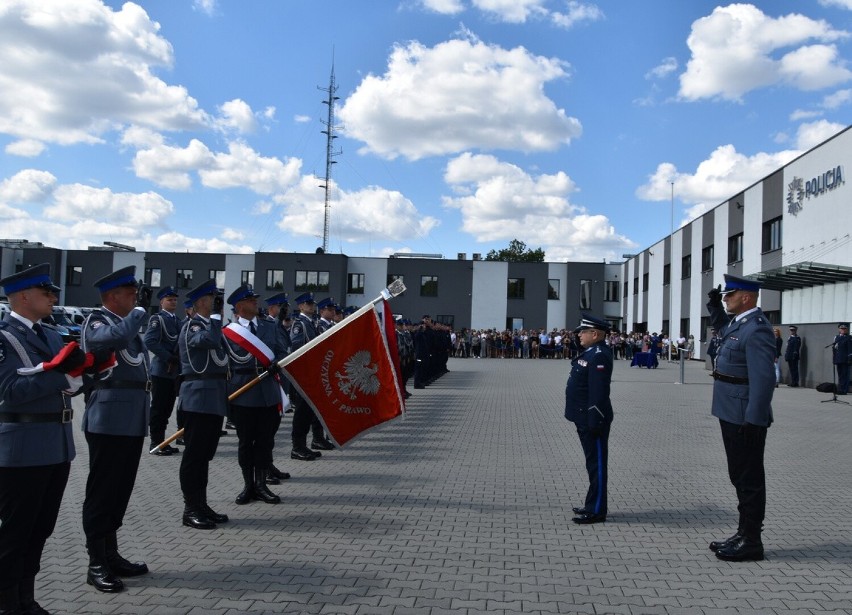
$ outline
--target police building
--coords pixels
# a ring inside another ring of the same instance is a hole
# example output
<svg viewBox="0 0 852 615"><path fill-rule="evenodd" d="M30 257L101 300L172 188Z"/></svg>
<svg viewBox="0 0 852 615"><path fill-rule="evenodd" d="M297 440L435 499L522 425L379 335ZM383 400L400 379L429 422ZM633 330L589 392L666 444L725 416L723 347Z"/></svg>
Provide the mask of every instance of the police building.
<svg viewBox="0 0 852 615"><path fill-rule="evenodd" d="M722 281L726 272L762 281L761 306L786 339L788 325L796 325L803 340L802 373L806 387L831 378L831 355L823 348L832 341L838 323L850 320L852 265L849 216L852 209L852 184L845 181L852 168L852 131L848 128L659 241L621 263L512 263L485 261L477 254L460 253L454 256L401 254L387 258L349 257L343 254L269 253L240 254L141 252L115 243L83 250L62 250L23 240L0 240L0 278L37 263L49 262L62 291L61 304L79 306L99 305L93 281L130 264L153 289L173 284L182 293L210 277L228 294L243 283L251 283L263 297L283 291L294 296L310 290L320 299L331 295L339 304L361 306L375 297L393 280L402 279L408 290L393 302L394 311L415 321L425 314L456 329L558 329L574 327L584 311L603 316L621 331L664 332L695 337L697 357L705 354L708 328L705 304L707 292Z"/></svg>

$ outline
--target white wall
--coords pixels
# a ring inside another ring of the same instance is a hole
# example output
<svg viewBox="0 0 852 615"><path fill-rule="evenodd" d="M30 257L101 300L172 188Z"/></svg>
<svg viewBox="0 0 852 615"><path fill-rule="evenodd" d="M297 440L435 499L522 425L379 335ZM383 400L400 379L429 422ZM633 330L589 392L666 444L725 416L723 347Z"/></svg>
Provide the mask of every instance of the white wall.
<svg viewBox="0 0 852 615"><path fill-rule="evenodd" d="M743 203L744 207L743 214L743 264L742 269L743 275L750 275L761 271L762 263L763 203L764 194L763 184L759 183L745 192Z"/></svg>
<svg viewBox="0 0 852 615"><path fill-rule="evenodd" d="M365 281L364 294L345 294L345 306L361 307L379 296L387 286L388 260L383 258L350 257L348 268L349 273L361 273L365 275Z"/></svg>
<svg viewBox="0 0 852 615"><path fill-rule="evenodd" d="M566 328L567 296L567 263L548 263L548 279L559 279L560 291L559 300L547 300L547 314L546 321L547 330L560 329Z"/></svg>
<svg viewBox="0 0 852 615"><path fill-rule="evenodd" d="M476 329L485 329L496 328L501 330L505 328L507 313L507 302L506 281L508 277L508 263L492 261L473 261L472 297L471 312L471 328Z"/></svg>
<svg viewBox="0 0 852 615"><path fill-rule="evenodd" d="M648 298L648 312L652 320L648 324L649 328L656 331L660 331L662 327L664 299L669 288L663 286L663 272L665 260L664 255L665 239L649 247L650 252L648 270L649 275ZM640 276L640 284L643 282Z"/></svg>
<svg viewBox="0 0 852 615"><path fill-rule="evenodd" d="M254 254L225 254L225 299L241 285L241 271L255 271ZM257 279L258 273L255 273L255 282L254 286L255 292L262 295L261 301L267 297L277 293L275 291L266 291L266 295L262 292L264 280ZM200 284L203 280L196 281L194 278L193 285Z"/></svg>

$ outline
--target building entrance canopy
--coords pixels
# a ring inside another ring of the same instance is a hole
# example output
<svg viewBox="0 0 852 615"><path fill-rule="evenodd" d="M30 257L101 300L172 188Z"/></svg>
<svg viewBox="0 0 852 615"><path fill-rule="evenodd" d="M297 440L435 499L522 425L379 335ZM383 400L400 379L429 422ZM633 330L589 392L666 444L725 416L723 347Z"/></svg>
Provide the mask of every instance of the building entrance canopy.
<svg viewBox="0 0 852 615"><path fill-rule="evenodd" d="M852 267L811 262L803 262L750 275L745 277L759 281L766 290L786 291L828 284L833 284L852 280Z"/></svg>

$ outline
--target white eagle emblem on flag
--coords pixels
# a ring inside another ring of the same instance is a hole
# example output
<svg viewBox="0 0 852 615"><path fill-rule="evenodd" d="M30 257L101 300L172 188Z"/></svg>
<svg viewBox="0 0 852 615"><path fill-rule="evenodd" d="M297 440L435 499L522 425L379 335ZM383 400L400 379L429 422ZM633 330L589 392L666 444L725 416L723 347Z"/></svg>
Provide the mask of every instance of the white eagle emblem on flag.
<svg viewBox="0 0 852 615"><path fill-rule="evenodd" d="M378 367L377 363L371 363L372 359L370 352L365 350L361 350L352 355L344 364L344 375L339 372L334 373L338 380L338 388L351 399L355 399L358 392L369 395L376 395L380 388L380 381L377 375Z"/></svg>

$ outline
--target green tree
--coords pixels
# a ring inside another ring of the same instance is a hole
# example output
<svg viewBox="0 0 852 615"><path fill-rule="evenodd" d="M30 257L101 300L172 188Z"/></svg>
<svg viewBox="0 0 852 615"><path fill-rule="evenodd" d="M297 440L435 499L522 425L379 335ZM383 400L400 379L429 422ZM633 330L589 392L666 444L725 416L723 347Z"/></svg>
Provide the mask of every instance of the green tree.
<svg viewBox="0 0 852 615"><path fill-rule="evenodd" d="M490 261L521 262L544 262L545 256L545 252L540 247L535 250L528 249L525 243L517 239L513 239L507 248L498 251L492 250L487 253L485 260Z"/></svg>

